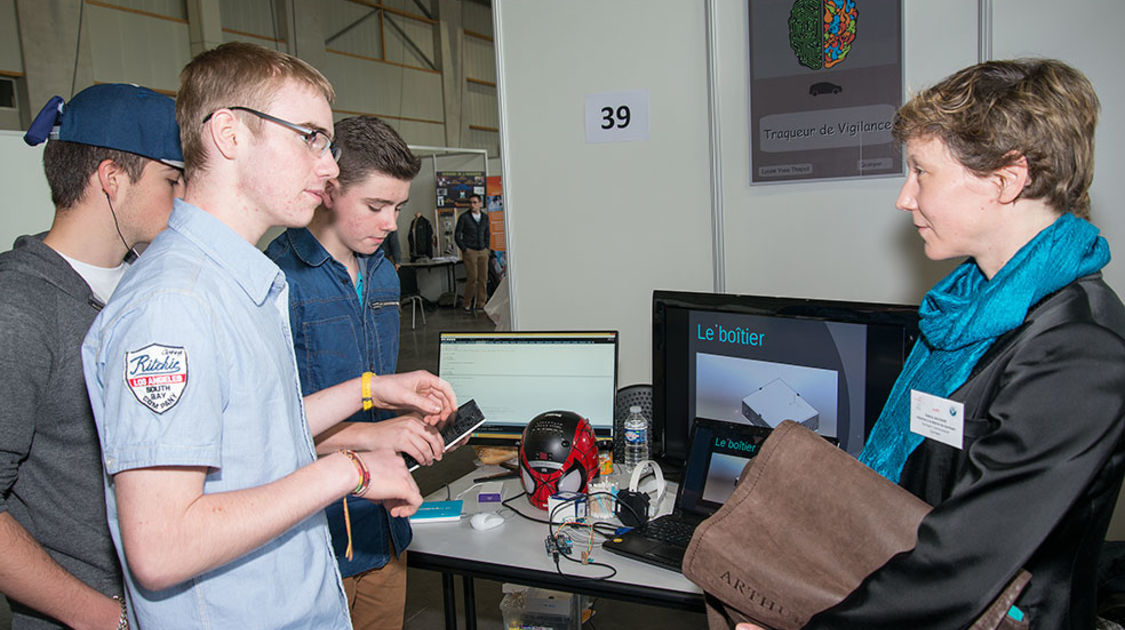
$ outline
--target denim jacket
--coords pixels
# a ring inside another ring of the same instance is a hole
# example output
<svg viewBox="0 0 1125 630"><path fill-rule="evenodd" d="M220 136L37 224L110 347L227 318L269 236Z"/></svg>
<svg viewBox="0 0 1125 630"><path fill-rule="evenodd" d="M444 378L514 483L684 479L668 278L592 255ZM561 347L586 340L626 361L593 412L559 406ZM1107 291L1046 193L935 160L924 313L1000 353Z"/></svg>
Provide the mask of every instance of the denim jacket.
<svg viewBox="0 0 1125 630"><path fill-rule="evenodd" d="M396 369L399 344L399 279L393 264L378 250L371 256L359 258L362 271L364 300L361 304L346 268L332 257L306 228L290 228L270 243L265 252L284 272L289 285L291 327L302 392L307 395L371 371L377 374L393 374ZM383 506L349 496L348 503L353 535L353 561L344 558L347 541L341 500L326 508L334 549L342 575L346 577L384 566L389 561L388 534L393 541L397 553L401 553L411 541L411 530L407 519L390 517ZM396 414L373 410L356 412L348 421L380 421Z"/></svg>

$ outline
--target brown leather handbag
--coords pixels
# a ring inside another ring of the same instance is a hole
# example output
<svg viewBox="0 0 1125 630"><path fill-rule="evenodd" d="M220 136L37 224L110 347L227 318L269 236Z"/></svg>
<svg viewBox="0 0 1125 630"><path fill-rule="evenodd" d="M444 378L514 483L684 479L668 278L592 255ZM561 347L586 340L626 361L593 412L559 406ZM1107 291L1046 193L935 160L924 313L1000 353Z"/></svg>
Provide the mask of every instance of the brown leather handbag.
<svg viewBox="0 0 1125 630"><path fill-rule="evenodd" d="M684 558L682 572L707 593L709 626L714 630L745 620L779 630L799 629L816 614L838 604L868 576L896 554L915 547L919 523L932 507L797 423L785 421L765 441L759 454L748 464L736 488L724 506L697 528ZM971 628L977 630L1027 627L1027 621L1017 622L1006 614L1031 577L1022 570Z"/></svg>

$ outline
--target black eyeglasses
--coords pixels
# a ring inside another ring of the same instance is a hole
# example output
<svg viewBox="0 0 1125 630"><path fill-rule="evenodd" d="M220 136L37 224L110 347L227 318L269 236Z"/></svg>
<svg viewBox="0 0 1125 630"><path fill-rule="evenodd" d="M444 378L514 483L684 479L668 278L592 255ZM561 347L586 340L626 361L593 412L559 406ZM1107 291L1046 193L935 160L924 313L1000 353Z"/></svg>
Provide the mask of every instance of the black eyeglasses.
<svg viewBox="0 0 1125 630"><path fill-rule="evenodd" d="M224 109L244 111L250 113L263 119L280 125L302 136L307 148L319 158L330 152L334 160L339 160L341 150L324 131L308 128L251 108L240 106L231 106ZM205 117L202 122L206 123L212 118L214 111Z"/></svg>

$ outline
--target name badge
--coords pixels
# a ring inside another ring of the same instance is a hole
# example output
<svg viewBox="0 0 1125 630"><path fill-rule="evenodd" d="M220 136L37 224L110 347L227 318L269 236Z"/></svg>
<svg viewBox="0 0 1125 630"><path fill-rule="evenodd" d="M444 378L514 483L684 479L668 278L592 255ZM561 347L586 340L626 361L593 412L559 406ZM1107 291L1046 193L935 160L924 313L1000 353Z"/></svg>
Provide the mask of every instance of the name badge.
<svg viewBox="0 0 1125 630"><path fill-rule="evenodd" d="M910 431L914 433L959 449L963 449L964 407L963 403L911 389Z"/></svg>

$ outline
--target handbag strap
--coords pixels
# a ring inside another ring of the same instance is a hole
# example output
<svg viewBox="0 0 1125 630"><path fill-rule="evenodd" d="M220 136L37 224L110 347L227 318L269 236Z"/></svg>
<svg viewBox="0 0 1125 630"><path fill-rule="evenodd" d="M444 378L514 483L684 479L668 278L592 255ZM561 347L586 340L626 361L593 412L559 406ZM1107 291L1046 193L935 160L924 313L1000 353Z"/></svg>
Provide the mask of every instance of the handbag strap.
<svg viewBox="0 0 1125 630"><path fill-rule="evenodd" d="M969 630L999 630L1009 628L1029 627L1027 622L1022 620L1014 620L1007 614L1031 579L1031 575L1026 569L1021 569L989 607L985 610L971 626Z"/></svg>

